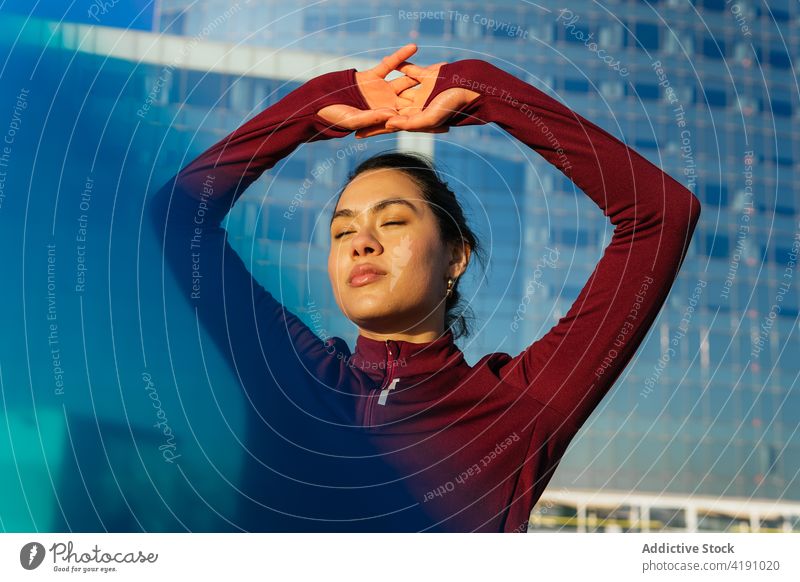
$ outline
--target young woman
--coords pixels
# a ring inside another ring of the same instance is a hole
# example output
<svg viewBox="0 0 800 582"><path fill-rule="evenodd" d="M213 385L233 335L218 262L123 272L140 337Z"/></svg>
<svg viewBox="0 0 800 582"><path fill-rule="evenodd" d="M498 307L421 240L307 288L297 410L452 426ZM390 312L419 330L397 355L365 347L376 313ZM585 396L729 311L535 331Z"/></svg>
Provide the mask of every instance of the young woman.
<svg viewBox="0 0 800 582"><path fill-rule="evenodd" d="M263 393L257 383L270 385L261 433L290 431L287 413L304 425L292 435L313 439L275 460L275 473L296 471L288 479L301 495L263 494L271 511L296 517L303 525L278 524L277 529L399 529L419 531L525 531L530 512L550 479L568 445L629 362L663 304L682 263L701 210L698 200L683 186L614 137L526 82L484 61L470 59L420 68L407 61L417 48L408 44L369 71L341 70L313 78L209 148L170 180L155 199L153 218L167 236L164 247L168 261L205 325L213 330L237 367L260 360L265 365L244 384L253 395ZM347 136L367 137L396 130L444 132L453 127L493 122L556 166L593 200L615 227L611 242L570 310L550 331L519 354L491 353L470 367L453 340L466 331L458 303L459 280L480 247L454 195L423 157L392 152L368 159L357 167L340 193L330 223L329 276L338 307L359 329L354 351L339 337L321 338L250 277L243 263L225 242L220 222L244 190L257 178L302 143ZM269 504L292 498L291 511ZM388 83L384 78L395 68L405 74ZM330 474L345 475L336 481L321 482Z"/></svg>

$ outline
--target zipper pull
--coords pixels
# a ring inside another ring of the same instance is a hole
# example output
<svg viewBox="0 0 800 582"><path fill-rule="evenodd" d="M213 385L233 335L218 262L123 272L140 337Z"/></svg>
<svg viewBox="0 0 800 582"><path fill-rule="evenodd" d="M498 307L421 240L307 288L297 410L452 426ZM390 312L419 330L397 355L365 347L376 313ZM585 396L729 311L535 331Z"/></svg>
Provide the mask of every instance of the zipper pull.
<svg viewBox="0 0 800 582"><path fill-rule="evenodd" d="M399 382L399 377L392 380L391 384L382 390L381 390L378 401L378 405L385 406L387 401L388 396L390 391L395 389L398 382Z"/></svg>

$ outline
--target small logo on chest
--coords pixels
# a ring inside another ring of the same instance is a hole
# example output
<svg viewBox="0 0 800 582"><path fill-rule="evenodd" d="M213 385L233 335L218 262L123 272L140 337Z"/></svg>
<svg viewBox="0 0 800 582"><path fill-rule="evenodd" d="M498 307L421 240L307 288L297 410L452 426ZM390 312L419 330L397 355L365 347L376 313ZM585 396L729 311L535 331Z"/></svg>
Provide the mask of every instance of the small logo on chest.
<svg viewBox="0 0 800 582"><path fill-rule="evenodd" d="M378 401L378 405L386 405L387 399L390 391L394 389L399 381L399 378L395 378L390 385L383 389L381 391Z"/></svg>

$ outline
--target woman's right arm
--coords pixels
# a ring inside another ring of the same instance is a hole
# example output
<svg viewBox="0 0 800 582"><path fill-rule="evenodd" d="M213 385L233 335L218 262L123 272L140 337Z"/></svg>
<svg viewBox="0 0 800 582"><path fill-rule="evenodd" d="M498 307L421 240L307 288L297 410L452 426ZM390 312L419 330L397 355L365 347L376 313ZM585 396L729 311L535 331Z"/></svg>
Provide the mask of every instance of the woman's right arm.
<svg viewBox="0 0 800 582"><path fill-rule="evenodd" d="M150 201L150 216L163 250L165 263L202 323L209 331L221 350L228 355L240 377L244 369L259 368L253 375L269 374L282 386L302 381L320 381L320 389L297 395L298 399L311 398L308 402L297 402L301 407L318 405L320 394L331 395L326 400L336 418L342 417L342 395L326 388L339 386L349 348L337 338L327 347L301 320L288 310L254 279L242 260L226 240L227 232L219 225L231 207L252 182L303 143L346 136L353 130L331 125L316 112L331 104L344 104L360 109L369 109L357 85L355 68L323 74L308 81L207 149L162 186ZM345 409L351 411L356 403L352 402Z"/></svg>

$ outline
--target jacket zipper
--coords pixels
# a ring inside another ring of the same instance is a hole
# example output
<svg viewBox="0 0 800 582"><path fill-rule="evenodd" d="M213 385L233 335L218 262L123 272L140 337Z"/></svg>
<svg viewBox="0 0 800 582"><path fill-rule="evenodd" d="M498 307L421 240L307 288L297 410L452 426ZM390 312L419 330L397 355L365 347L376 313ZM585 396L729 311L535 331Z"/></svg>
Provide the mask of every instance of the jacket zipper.
<svg viewBox="0 0 800 582"><path fill-rule="evenodd" d="M393 378L394 367L393 362L394 356L390 344L390 340L385 340L389 356L387 362L388 371L383 383L380 387L373 389L368 397L367 408L367 417L366 422L367 426L372 426L372 421L374 413L375 402L378 398L381 391L386 387L387 387Z"/></svg>

